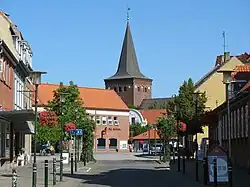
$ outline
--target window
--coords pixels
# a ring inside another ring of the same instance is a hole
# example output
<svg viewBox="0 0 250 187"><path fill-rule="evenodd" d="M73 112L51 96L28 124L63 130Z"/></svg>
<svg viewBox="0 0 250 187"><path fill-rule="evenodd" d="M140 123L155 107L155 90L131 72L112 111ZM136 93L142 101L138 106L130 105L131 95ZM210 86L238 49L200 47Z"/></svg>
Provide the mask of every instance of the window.
<svg viewBox="0 0 250 187"><path fill-rule="evenodd" d="M248 137L248 123L249 125L248 118L248 105L249 104L245 105L245 137Z"/></svg>
<svg viewBox="0 0 250 187"><path fill-rule="evenodd" d="M114 91L117 92L117 88L115 87L114 86Z"/></svg>
<svg viewBox="0 0 250 187"><path fill-rule="evenodd" d="M131 118L131 123L134 124L136 123L136 118L134 117Z"/></svg>
<svg viewBox="0 0 250 187"><path fill-rule="evenodd" d="M3 72L3 59L0 59L0 72Z"/></svg>
<svg viewBox="0 0 250 187"><path fill-rule="evenodd" d="M119 87L119 92L122 92L122 87Z"/></svg>
<svg viewBox="0 0 250 187"><path fill-rule="evenodd" d="M110 140L109 149L113 150L117 149L117 139L115 138L111 138L110 137L109 142Z"/></svg>
<svg viewBox="0 0 250 187"><path fill-rule="evenodd" d="M245 123L244 118L244 108L242 105L241 110L241 137L245 137L245 133L243 132L245 132L244 125L245 127L244 121Z"/></svg>
<svg viewBox="0 0 250 187"><path fill-rule="evenodd" d="M102 125L107 125L107 117L102 117Z"/></svg>
<svg viewBox="0 0 250 187"><path fill-rule="evenodd" d="M144 87L144 92L147 92L147 87Z"/></svg>
<svg viewBox="0 0 250 187"><path fill-rule="evenodd" d="M237 109L237 138L241 137L240 136L240 111L241 110Z"/></svg>
<svg viewBox="0 0 250 187"><path fill-rule="evenodd" d="M97 149L103 149L101 150L106 149L106 139L102 138L98 138L97 141Z"/></svg>
<svg viewBox="0 0 250 187"><path fill-rule="evenodd" d="M137 87L138 92L140 92L140 86Z"/></svg>
<svg viewBox="0 0 250 187"><path fill-rule="evenodd" d="M101 124L100 116L96 116L96 124L99 125Z"/></svg>
<svg viewBox="0 0 250 187"><path fill-rule="evenodd" d="M127 91L127 87L125 85L124 90L125 91Z"/></svg>
<svg viewBox="0 0 250 187"><path fill-rule="evenodd" d="M119 125L118 118L116 117L112 118L114 119L114 125Z"/></svg>
<svg viewBox="0 0 250 187"><path fill-rule="evenodd" d="M113 123L112 117L110 116L108 116L108 125L112 125Z"/></svg>

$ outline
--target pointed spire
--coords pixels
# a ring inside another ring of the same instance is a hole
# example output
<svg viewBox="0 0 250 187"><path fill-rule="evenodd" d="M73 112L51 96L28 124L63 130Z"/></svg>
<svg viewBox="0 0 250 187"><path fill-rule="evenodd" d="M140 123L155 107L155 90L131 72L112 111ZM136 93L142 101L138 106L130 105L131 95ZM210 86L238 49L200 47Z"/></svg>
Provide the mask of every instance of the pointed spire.
<svg viewBox="0 0 250 187"><path fill-rule="evenodd" d="M127 12L127 23L125 35L123 43L117 71L114 75L107 79L113 79L132 78L136 78L149 79L141 73L139 67L137 59L135 50L131 33L129 21L129 16Z"/></svg>

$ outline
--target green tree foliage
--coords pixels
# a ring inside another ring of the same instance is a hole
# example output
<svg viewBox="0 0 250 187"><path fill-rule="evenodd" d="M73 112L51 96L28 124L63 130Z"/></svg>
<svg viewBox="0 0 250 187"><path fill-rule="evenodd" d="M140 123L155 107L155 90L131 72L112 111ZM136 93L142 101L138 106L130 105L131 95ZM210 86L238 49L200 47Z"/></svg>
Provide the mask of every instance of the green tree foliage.
<svg viewBox="0 0 250 187"><path fill-rule="evenodd" d="M170 160L170 151L168 145L168 143L170 139L176 136L176 121L174 116L172 115L167 115L169 116L163 115L157 120L157 128L160 139L161 138L164 148L164 158L163 156L164 161Z"/></svg>
<svg viewBox="0 0 250 187"><path fill-rule="evenodd" d="M67 124L71 122L72 122L76 125L78 129L83 129L82 143L83 141L82 158L86 158L88 160L93 160L93 147L94 137L93 133L95 129L95 125L94 121L90 120L88 114L87 114L83 104L84 104L80 96L80 92L77 86L71 81L70 81L68 86L64 86L60 83L60 87L56 90L54 92L53 100L49 101L49 109L52 111L58 112L57 113L59 117L59 124ZM60 103L60 95L64 95L64 101ZM67 139L67 134L66 132L64 137L66 141Z"/></svg>
<svg viewBox="0 0 250 187"><path fill-rule="evenodd" d="M180 86L179 90L179 94L173 101L169 102L168 109L169 107L170 114L172 111L174 115L181 121L187 124L187 134L194 134L197 132L202 132L201 125L203 124L197 123L195 116L195 103L194 99L195 87L193 82L191 78L189 78L188 81L184 81L184 83ZM198 119L205 111L205 104L207 100L205 93L198 94L197 112Z"/></svg>
<svg viewBox="0 0 250 187"><path fill-rule="evenodd" d="M131 124L130 127L130 137L134 137L138 135L147 131L148 129L148 127L147 126L143 126L139 123L134 123L136 124Z"/></svg>
<svg viewBox="0 0 250 187"><path fill-rule="evenodd" d="M56 142L60 140L60 136L61 132L60 128L57 126L50 126L42 125L38 124L37 127L37 140L41 143L46 143L48 141L52 142Z"/></svg>
<svg viewBox="0 0 250 187"><path fill-rule="evenodd" d="M56 142L60 140L60 128L58 125L58 118L55 112L46 110L47 111L40 112L39 115L39 121L37 125L37 140L41 143L45 143L48 141L52 142Z"/></svg>

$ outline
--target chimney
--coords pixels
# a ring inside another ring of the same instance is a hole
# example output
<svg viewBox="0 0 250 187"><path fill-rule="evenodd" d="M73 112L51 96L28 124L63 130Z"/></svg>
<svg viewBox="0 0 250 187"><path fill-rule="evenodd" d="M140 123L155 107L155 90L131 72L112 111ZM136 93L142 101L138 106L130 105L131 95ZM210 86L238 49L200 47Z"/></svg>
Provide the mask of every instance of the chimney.
<svg viewBox="0 0 250 187"><path fill-rule="evenodd" d="M224 52L224 57L223 61L224 63L230 60L230 52Z"/></svg>

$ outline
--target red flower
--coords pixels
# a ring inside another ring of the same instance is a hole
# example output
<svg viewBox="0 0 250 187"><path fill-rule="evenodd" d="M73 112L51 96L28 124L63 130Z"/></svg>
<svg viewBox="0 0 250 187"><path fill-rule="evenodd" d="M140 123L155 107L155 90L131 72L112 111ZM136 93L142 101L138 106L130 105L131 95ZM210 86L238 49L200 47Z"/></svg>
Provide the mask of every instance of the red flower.
<svg viewBox="0 0 250 187"><path fill-rule="evenodd" d="M71 122L67 124L65 124L65 131L68 132L71 130L75 130L76 129L76 125L72 122Z"/></svg>
<svg viewBox="0 0 250 187"><path fill-rule="evenodd" d="M179 122L177 125L177 130L180 132L185 132L187 129L187 125L183 122Z"/></svg>

